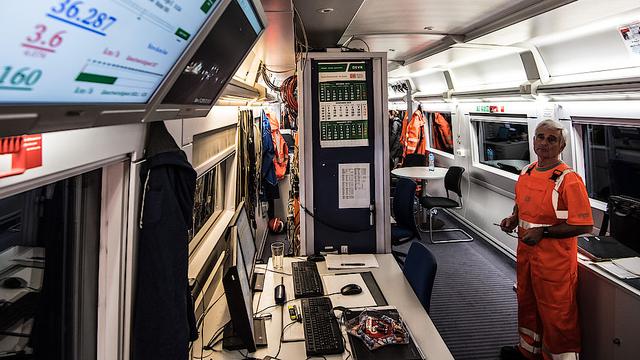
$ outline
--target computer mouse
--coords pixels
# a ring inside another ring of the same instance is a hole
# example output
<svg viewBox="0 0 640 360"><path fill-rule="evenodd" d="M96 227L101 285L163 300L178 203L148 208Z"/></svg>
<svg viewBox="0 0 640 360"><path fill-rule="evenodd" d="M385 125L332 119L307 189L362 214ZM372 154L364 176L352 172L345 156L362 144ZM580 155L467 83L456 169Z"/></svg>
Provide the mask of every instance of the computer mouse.
<svg viewBox="0 0 640 360"><path fill-rule="evenodd" d="M23 288L27 286L27 282L23 279L19 277L8 277L2 281L2 285L4 288L11 289L18 289Z"/></svg>
<svg viewBox="0 0 640 360"><path fill-rule="evenodd" d="M319 254L314 254L307 257L307 261L318 262L320 262L325 261L325 257L323 255Z"/></svg>
<svg viewBox="0 0 640 360"><path fill-rule="evenodd" d="M347 284L341 288L341 294L344 295L354 295L362 293L362 289L359 285L355 284Z"/></svg>

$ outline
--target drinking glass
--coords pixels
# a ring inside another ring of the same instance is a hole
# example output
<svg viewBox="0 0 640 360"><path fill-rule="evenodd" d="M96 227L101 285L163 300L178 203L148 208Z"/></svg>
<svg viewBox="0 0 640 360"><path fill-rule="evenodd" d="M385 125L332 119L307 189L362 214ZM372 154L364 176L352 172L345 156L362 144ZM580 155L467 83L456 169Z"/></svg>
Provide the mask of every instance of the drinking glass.
<svg viewBox="0 0 640 360"><path fill-rule="evenodd" d="M284 247L284 243L282 242L275 242L271 244L272 262L275 270L281 270L283 269Z"/></svg>

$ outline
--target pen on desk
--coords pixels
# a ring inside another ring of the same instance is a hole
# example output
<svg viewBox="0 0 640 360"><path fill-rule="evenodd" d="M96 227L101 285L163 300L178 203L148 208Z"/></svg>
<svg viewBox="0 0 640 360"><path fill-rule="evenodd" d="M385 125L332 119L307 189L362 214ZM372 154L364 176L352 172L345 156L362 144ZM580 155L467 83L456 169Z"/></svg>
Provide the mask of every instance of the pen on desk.
<svg viewBox="0 0 640 360"><path fill-rule="evenodd" d="M365 266L365 263L341 263L341 266Z"/></svg>

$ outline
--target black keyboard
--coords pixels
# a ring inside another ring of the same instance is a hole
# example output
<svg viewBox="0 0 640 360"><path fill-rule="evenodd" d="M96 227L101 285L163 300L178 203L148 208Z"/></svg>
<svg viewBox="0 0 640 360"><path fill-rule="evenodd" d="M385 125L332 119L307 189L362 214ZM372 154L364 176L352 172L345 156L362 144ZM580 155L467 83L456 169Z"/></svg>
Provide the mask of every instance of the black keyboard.
<svg viewBox="0 0 640 360"><path fill-rule="evenodd" d="M295 298L301 298L321 296L324 295L323 287L321 277L317 269L315 262L306 261L292 262L292 270L294 286L294 294Z"/></svg>
<svg viewBox="0 0 640 360"><path fill-rule="evenodd" d="M317 297L301 300L305 338L306 352L307 356L316 356L323 355L340 354L344 352L344 346L343 339L340 328L334 315L332 309L333 307L331 301L328 297Z"/></svg>

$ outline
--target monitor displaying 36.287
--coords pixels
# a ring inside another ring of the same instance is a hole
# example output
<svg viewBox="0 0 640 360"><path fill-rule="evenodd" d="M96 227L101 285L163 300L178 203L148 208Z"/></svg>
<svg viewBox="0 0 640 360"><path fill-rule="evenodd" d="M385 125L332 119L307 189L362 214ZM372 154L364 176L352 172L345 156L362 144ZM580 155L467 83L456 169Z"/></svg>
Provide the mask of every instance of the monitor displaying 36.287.
<svg viewBox="0 0 640 360"><path fill-rule="evenodd" d="M138 104L147 103L221 0L41 0L37 1L8 1L3 3L0 20L4 30L0 40L2 55L0 59L0 104L40 103L47 104L70 103L123 103Z"/></svg>
<svg viewBox="0 0 640 360"><path fill-rule="evenodd" d="M234 74L244 58L258 38L264 27L251 0L233 0L229 4L218 21L198 49L163 100L162 104L189 105L211 105L219 96L224 87Z"/></svg>

